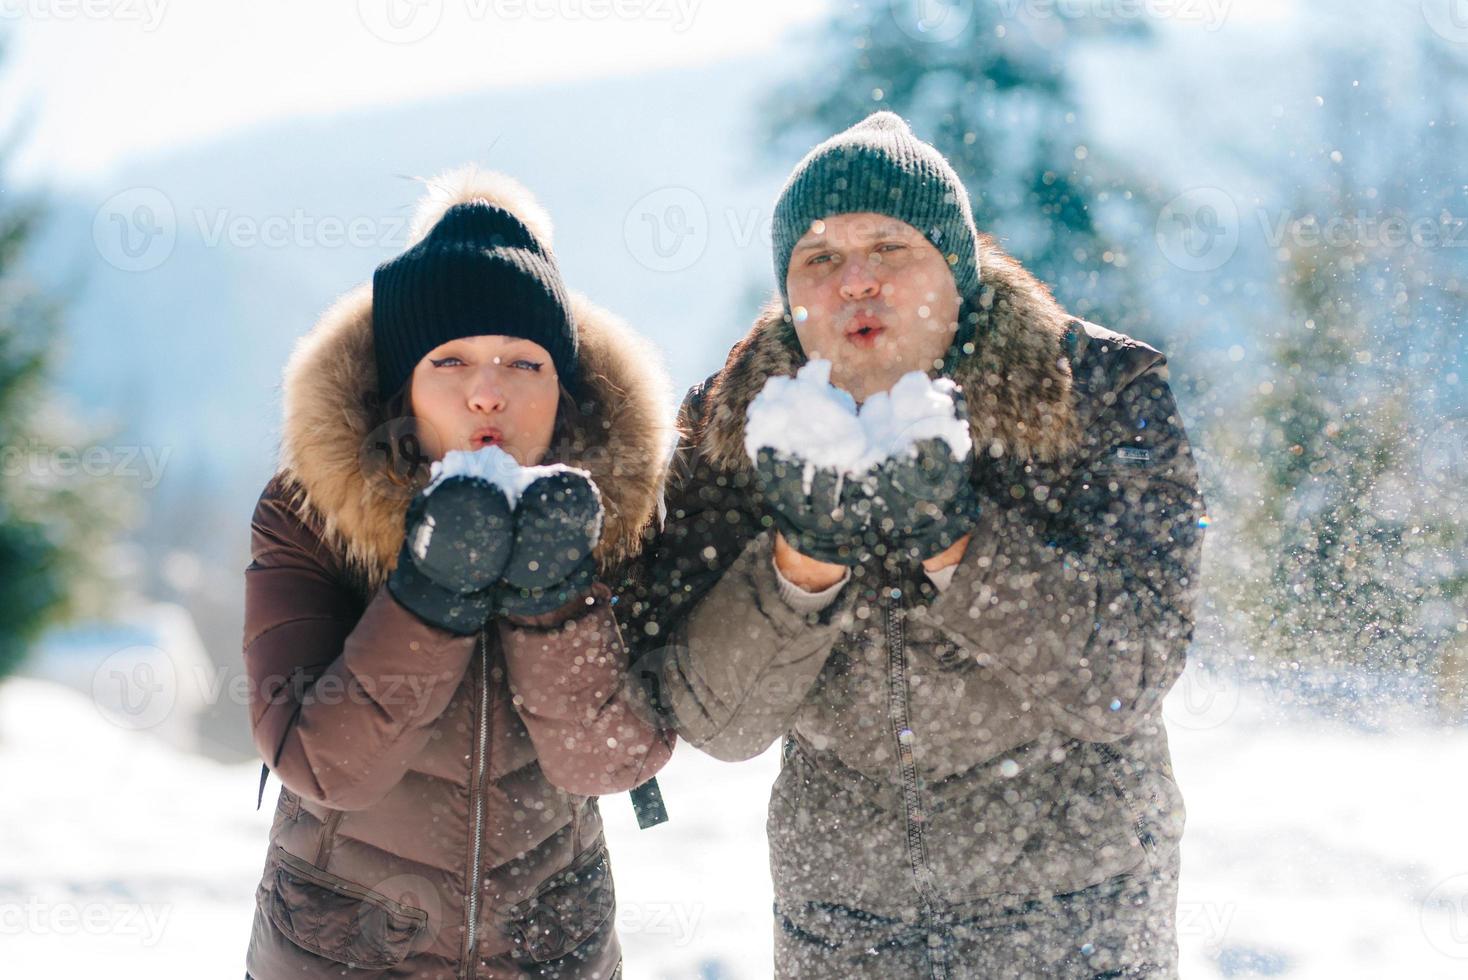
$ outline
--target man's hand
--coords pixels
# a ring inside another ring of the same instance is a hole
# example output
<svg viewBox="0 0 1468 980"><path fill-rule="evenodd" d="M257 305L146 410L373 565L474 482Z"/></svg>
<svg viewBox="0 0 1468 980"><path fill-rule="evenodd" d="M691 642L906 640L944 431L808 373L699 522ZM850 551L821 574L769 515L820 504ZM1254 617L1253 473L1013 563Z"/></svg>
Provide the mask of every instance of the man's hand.
<svg viewBox="0 0 1468 980"><path fill-rule="evenodd" d="M978 519L979 502L971 480L975 461L972 442L966 439L964 449L957 453L947 440L936 436L915 441L909 453L884 460L875 470L876 486L872 525L878 536L891 543L895 552L910 560L926 561L951 549L956 542L967 535ZM951 388L954 418L965 421L969 415L961 389Z"/></svg>
<svg viewBox="0 0 1468 980"><path fill-rule="evenodd" d="M801 459L777 454L766 447L758 452L755 471L765 509L776 529L796 552L821 564L856 565L870 549L869 532L873 503L862 479L844 477L831 468L813 466Z"/></svg>
<svg viewBox="0 0 1468 980"><path fill-rule="evenodd" d="M847 569L843 565L819 561L802 554L793 548L782 534L777 531L774 543L774 560L781 575L792 584L807 592L821 592L837 583L846 575Z"/></svg>
<svg viewBox="0 0 1468 980"><path fill-rule="evenodd" d="M965 534L951 546L930 558L924 560L922 564L925 571L931 573L943 570L959 563L963 556L971 539L971 534Z"/></svg>

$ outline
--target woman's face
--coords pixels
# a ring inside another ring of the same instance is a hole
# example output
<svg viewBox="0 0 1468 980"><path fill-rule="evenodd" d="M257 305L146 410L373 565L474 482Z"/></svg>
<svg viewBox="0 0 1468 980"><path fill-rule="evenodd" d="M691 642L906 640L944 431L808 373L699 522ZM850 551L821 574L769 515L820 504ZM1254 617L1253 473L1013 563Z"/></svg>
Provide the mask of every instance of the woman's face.
<svg viewBox="0 0 1468 980"><path fill-rule="evenodd" d="M537 465L545 458L551 443L559 399L559 379L548 351L533 341L502 335L480 335L455 339L432 350L417 363L411 377L411 412L422 423L422 450L436 461L451 449L473 451L488 445L498 445L523 465Z"/></svg>

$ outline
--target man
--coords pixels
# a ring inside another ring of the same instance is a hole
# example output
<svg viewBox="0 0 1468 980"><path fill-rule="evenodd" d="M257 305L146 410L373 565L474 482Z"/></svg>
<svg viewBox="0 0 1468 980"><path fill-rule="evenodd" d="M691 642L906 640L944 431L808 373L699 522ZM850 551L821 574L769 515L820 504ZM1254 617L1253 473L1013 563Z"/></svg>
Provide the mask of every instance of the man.
<svg viewBox="0 0 1468 980"><path fill-rule="evenodd" d="M721 760L749 759L784 737L783 767L771 794L768 828L775 896L776 968L779 977L1162 977L1176 973L1175 906L1183 806L1173 778L1159 704L1184 667L1198 573L1203 500L1161 352L1066 314L1042 285L975 228L966 191L946 160L891 113L880 112L815 148L793 171L772 218L779 297L711 378L688 393L680 417L683 435L666 488L666 521L627 612L644 650L638 668L681 736ZM746 410L770 377L788 376L814 357L831 361L831 380L861 404L914 369L956 381L974 445L963 454L931 440L881 465L871 479L839 478L764 450L753 462L745 448Z"/></svg>

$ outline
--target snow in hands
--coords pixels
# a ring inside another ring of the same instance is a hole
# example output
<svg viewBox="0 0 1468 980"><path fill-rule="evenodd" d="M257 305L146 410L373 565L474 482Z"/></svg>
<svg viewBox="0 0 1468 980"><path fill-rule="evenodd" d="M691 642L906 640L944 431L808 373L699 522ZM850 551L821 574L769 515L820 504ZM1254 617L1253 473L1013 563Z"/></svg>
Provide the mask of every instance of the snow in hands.
<svg viewBox="0 0 1468 980"><path fill-rule="evenodd" d="M753 460L763 448L804 461L809 466L848 475L864 474L889 458L911 457L918 442L934 439L944 441L955 459L962 459L971 451L971 438L966 419L959 418L956 408L957 385L947 379L932 380L918 370L902 376L890 391L874 394L859 409L850 394L830 384L831 362L815 358L802 367L794 378L771 376L747 410L745 450Z"/></svg>
<svg viewBox="0 0 1468 980"><path fill-rule="evenodd" d="M490 445L474 451L449 450L440 461L434 461L430 468L430 482L423 492L426 497L450 477L466 476L483 480L502 489L512 509L516 508L525 490L538 480L560 473L576 474L590 481L590 472L562 464L531 466L521 466L513 457L498 446Z"/></svg>

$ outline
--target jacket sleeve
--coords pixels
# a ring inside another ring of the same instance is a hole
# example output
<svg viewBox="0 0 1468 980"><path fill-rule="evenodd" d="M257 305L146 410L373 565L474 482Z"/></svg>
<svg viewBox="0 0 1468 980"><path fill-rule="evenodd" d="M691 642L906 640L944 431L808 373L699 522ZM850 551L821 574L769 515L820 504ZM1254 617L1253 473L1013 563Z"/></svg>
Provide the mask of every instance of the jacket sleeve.
<svg viewBox="0 0 1468 980"><path fill-rule="evenodd" d="M402 778L462 680L477 641L475 636L460 636L425 624L380 587L363 609L315 532L306 526L283 497L267 488L257 505L252 524L252 560L246 571L244 657L249 683L251 731L258 751L289 790L320 805L340 810L365 809L384 797Z"/></svg>
<svg viewBox="0 0 1468 980"><path fill-rule="evenodd" d="M671 757L675 736L663 730L646 705L644 694L627 673L628 654L611 609L611 591L598 582L590 596L539 618L502 618L497 625L504 655L512 701L535 747L542 770L551 783L573 794L592 796L629 790L652 778Z"/></svg>
<svg viewBox="0 0 1468 980"><path fill-rule="evenodd" d="M800 612L782 597L774 568L771 532L765 531L748 474L718 472L698 453L693 436L700 429L704 386L697 386L687 395L679 414L680 440L664 484L665 517L635 565L635 573L623 587L619 608L635 650L633 670L658 711L682 738L716 758L734 761L755 757L785 734L819 674L849 614L851 589L843 589L823 609Z"/></svg>
<svg viewBox="0 0 1468 980"><path fill-rule="evenodd" d="M666 643L644 655L638 667L649 675L664 711L671 714L681 737L721 761L740 761L757 756L789 731L797 712L816 683L841 630L840 622L852 603L850 588L822 611L802 615L781 597L774 567L771 532L761 533L746 549L681 623L664 635Z"/></svg>
<svg viewBox="0 0 1468 980"><path fill-rule="evenodd" d="M1106 406L1089 428L1085 459L1053 481L1013 479L987 495L969 548L952 583L924 613L1025 701L1050 714L1054 726L1073 738L1109 742L1133 732L1155 709L1182 672L1191 635L1201 556L1203 507L1196 467L1167 379L1165 359L1158 358L1103 402Z"/></svg>

